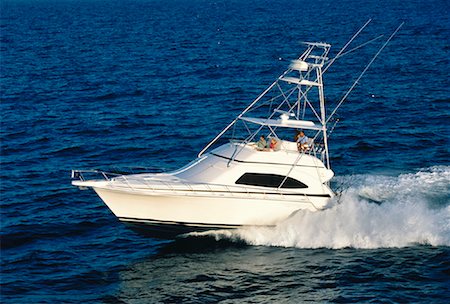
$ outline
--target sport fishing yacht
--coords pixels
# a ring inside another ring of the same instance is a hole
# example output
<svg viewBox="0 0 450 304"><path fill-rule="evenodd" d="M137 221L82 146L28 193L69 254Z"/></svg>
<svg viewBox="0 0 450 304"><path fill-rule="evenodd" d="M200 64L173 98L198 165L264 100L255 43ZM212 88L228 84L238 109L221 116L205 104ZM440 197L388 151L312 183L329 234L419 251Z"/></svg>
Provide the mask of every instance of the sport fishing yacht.
<svg viewBox="0 0 450 304"><path fill-rule="evenodd" d="M334 174L330 167L328 143L328 127L331 118L326 115L323 79L324 67L332 63L328 56L330 45L325 43L308 43L305 50L289 67L225 128L200 151L197 158L187 165L175 171L166 173L147 173L124 175L113 175L106 172L94 171L102 177L98 179L87 178L93 171L72 170L72 184L81 188L92 188L120 221L153 231L168 232L176 234L185 232L253 226L272 226L302 210L316 211L323 210L334 196L329 183Z"/></svg>

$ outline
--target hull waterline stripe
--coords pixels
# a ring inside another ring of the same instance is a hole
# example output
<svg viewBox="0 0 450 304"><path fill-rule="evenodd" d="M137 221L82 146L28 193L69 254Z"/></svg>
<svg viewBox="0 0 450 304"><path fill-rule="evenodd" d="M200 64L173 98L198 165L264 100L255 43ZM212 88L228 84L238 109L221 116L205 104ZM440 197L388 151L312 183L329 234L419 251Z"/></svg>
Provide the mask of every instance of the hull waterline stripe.
<svg viewBox="0 0 450 304"><path fill-rule="evenodd" d="M250 225L237 225L217 224L201 223L183 222L165 221L149 219L136 218L126 217L118 217L119 220L125 222L141 223L145 224L156 225L171 225L175 226L198 227L206 228L227 229L233 229L246 227L250 227ZM273 227L276 225L259 225L262 227Z"/></svg>

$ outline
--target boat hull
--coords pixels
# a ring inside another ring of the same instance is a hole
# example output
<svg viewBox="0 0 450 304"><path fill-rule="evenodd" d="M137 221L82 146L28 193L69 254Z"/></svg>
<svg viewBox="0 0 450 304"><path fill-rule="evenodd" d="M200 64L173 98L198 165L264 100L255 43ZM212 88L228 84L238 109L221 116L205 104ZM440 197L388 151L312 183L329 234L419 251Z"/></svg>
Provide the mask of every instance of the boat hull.
<svg viewBox="0 0 450 304"><path fill-rule="evenodd" d="M180 193L141 193L94 187L96 192L118 219L136 229L141 231L146 230L172 234L179 234L194 231L201 231L217 229L232 229L247 226L272 226L287 218L297 211L302 210L317 211L318 205L323 207L330 197L316 197L314 205L306 195L285 196L281 195L260 195L256 194L252 197L226 196L222 193L210 193L206 195L188 195Z"/></svg>

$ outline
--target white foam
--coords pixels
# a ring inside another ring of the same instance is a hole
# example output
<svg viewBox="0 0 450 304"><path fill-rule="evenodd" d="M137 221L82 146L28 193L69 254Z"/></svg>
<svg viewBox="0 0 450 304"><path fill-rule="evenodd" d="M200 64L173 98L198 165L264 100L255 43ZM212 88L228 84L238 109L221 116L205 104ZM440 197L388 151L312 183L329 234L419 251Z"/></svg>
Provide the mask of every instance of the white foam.
<svg viewBox="0 0 450 304"><path fill-rule="evenodd" d="M347 187L338 201L336 200L331 208L324 211L317 212L301 211L273 228L250 228L227 231L215 231L205 233L218 239L227 239L244 241L252 245L259 245L306 248L342 248L346 247L363 248L401 247L417 244L427 244L435 246L443 245L450 246L450 167L442 166L430 168L413 174L406 174L395 177L369 175L345 176L339 179L345 183L350 181L352 185ZM369 201L372 200L380 202L380 205Z"/></svg>

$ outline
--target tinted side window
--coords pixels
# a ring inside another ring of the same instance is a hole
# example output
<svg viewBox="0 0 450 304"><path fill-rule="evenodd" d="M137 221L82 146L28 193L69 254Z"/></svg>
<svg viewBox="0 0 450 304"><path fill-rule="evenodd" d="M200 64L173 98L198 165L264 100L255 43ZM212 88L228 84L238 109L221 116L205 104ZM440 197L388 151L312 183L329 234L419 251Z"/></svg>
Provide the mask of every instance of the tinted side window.
<svg viewBox="0 0 450 304"><path fill-rule="evenodd" d="M269 187L278 188L285 178L285 176L273 174L250 173L246 173L236 181L236 184L250 185L255 186ZM281 188L307 188L307 186L301 182L295 179L288 177L284 183Z"/></svg>

